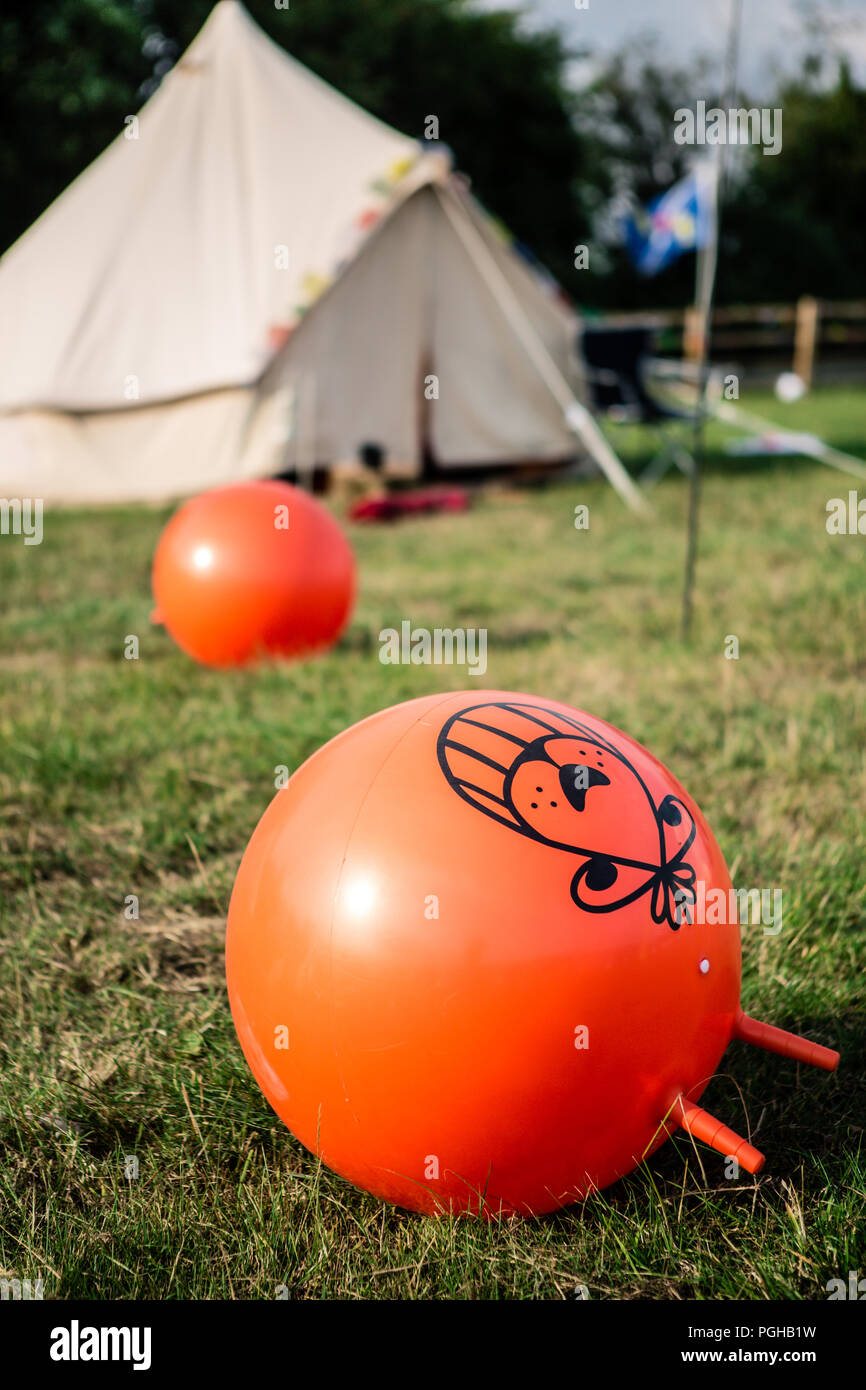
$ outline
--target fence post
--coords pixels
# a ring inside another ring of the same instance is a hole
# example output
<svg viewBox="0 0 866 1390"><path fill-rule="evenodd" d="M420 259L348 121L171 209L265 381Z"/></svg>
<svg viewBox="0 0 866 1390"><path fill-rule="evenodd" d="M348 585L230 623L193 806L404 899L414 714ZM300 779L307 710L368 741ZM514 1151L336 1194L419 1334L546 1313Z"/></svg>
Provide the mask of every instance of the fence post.
<svg viewBox="0 0 866 1390"><path fill-rule="evenodd" d="M683 324L683 337L682 352L685 359L696 362L701 359L703 348L703 328L700 310L694 304L685 308Z"/></svg>
<svg viewBox="0 0 866 1390"><path fill-rule="evenodd" d="M796 306L793 371L801 378L807 387L811 389L818 327L819 305L816 298L806 295L799 299Z"/></svg>

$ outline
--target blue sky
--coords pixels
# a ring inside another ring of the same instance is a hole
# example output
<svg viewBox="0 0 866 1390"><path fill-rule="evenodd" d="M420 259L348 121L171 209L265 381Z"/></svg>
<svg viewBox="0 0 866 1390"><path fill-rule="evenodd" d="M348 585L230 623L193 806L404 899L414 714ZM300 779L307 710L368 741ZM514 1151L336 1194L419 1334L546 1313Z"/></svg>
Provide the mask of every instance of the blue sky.
<svg viewBox="0 0 866 1390"><path fill-rule="evenodd" d="M722 69L731 0L589 0L588 10L576 10L574 0L476 0L484 8L522 8L532 23L533 19L558 28L568 40L585 44L600 54L609 53L641 34L656 32L661 39L660 50L677 62L686 62L699 52L716 56ZM757 98L772 91L774 74L796 65L806 48L801 20L802 0L743 0L743 22L740 55L741 84ZM844 46L860 79L866 81L866 0L807 0L807 5L833 24L839 46Z"/></svg>

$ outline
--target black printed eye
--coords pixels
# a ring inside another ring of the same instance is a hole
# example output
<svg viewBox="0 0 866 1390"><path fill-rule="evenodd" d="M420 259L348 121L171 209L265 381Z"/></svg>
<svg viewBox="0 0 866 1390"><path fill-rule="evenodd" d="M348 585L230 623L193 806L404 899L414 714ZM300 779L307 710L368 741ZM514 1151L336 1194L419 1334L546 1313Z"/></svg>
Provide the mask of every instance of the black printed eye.
<svg viewBox="0 0 866 1390"><path fill-rule="evenodd" d="M617 880L618 872L614 864L609 859L597 858L591 862L585 876L586 886L593 891L599 892L609 889Z"/></svg>
<svg viewBox="0 0 866 1390"><path fill-rule="evenodd" d="M662 821L671 826L678 826L682 820L682 814L680 809L674 801L666 798L659 810Z"/></svg>

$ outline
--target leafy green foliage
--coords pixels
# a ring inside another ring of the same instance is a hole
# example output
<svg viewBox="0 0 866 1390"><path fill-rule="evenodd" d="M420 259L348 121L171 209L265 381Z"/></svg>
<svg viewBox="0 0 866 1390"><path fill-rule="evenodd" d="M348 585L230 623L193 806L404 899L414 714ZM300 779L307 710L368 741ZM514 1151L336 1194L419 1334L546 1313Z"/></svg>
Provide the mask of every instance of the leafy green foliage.
<svg viewBox="0 0 866 1390"><path fill-rule="evenodd" d="M135 113L141 103L136 93L150 68L141 52L142 20L137 7L122 0L31 0L0 16L0 170L2 187L15 193L0 200L0 245L4 250L122 130L124 116Z"/></svg>
<svg viewBox="0 0 866 1390"><path fill-rule="evenodd" d="M782 154L764 158L759 150L752 154L749 175L735 190L725 213L725 242L720 267L720 296L746 300L793 299L805 292L832 299L866 297L866 259L863 254L863 228L866 217L866 148L862 133L866 125L866 91L854 84L848 68L842 63L835 84L827 89L816 88L808 79L786 85L776 102L784 113Z"/></svg>
<svg viewBox="0 0 866 1390"><path fill-rule="evenodd" d="M719 75L704 61L682 69L671 63L662 47L639 40L604 66L587 89L575 94L569 84L569 62L575 55L555 32L523 27L515 11L476 10L468 0L299 0L280 10L267 0L248 0L252 16L274 41L369 111L411 136L422 137L430 114L480 199L550 268L580 305L630 308L687 303L693 294L694 257L684 256L656 279L638 277L611 232L628 194L644 203L682 174L695 151L673 143L674 111L701 98L720 103ZM213 8L209 0L32 0L0 20L0 178L15 194L0 203L0 246L6 247L120 131L159 78L161 67L145 39L163 37L175 56L189 44ZM788 301L805 292L839 299L866 295L866 267L859 243L866 210L866 157L862 133L866 119L866 92L856 87L846 67L823 52L823 69L839 75L823 87L814 75L820 50L773 102L783 108L783 151L776 157L738 151L724 218L718 302ZM574 270L574 246L591 245L590 270Z"/></svg>
<svg viewBox="0 0 866 1390"><path fill-rule="evenodd" d="M366 109L409 135L422 138L428 114L439 117L441 139L455 150L459 166L473 179L476 191L521 238L544 251L553 269L566 274L577 229L587 224L579 195L585 143L569 117L571 99L564 82L565 50L553 33L522 33L512 12L477 12L464 0L300 0L284 11L265 0L251 0L247 7L258 24L291 54ZM19 195L0 208L0 246L6 246L122 128L123 116L139 108L152 64L140 51L146 33L153 29L184 50L212 10L210 0L109 0L35 0L17 16L0 22L0 88L6 138L0 172Z"/></svg>

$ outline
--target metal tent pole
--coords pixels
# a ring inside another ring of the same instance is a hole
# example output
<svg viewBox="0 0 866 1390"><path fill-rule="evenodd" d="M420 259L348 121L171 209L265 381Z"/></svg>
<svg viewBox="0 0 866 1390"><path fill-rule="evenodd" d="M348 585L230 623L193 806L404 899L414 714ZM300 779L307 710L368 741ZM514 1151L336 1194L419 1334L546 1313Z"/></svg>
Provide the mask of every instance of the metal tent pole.
<svg viewBox="0 0 866 1390"><path fill-rule="evenodd" d="M698 275L701 318L701 332L693 431L693 467L690 481L686 555L682 606L681 633L684 640L690 636L698 543L701 477L705 444L705 401L709 363L709 352L717 263L719 220L726 145L720 144L716 147L717 155L711 242ZM728 109L734 104L738 53L742 13L742 0L732 0L726 64L725 86Z"/></svg>

